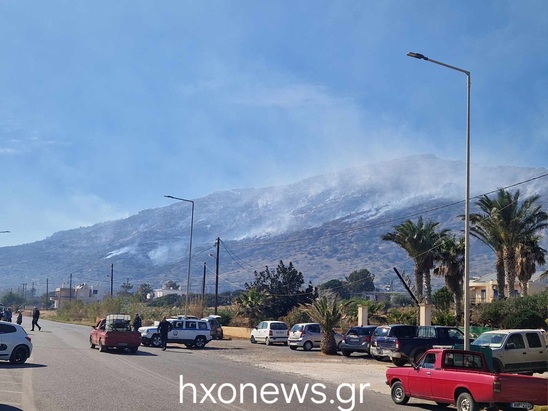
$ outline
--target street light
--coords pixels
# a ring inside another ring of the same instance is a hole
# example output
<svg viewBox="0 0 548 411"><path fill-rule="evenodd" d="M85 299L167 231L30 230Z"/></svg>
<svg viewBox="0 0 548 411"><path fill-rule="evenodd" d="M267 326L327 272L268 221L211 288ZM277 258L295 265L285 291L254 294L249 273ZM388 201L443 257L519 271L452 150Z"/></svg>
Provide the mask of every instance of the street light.
<svg viewBox="0 0 548 411"><path fill-rule="evenodd" d="M470 348L470 301L469 278L469 258L470 254L469 239L470 201L470 96L471 76L469 71L453 66L431 59L419 53L409 52L407 56L427 61L454 70L464 73L467 77L467 121L466 144L466 177L465 200L465 245L464 268L464 349L467 350Z"/></svg>
<svg viewBox="0 0 548 411"><path fill-rule="evenodd" d="M192 204L191 219L190 235L189 252L188 262L187 281L186 287L185 310L185 318L188 314L189 296L190 281L191 265L192 247L193 231L194 209L194 201L186 199L176 197L168 195L165 195L164 197L191 203Z"/></svg>

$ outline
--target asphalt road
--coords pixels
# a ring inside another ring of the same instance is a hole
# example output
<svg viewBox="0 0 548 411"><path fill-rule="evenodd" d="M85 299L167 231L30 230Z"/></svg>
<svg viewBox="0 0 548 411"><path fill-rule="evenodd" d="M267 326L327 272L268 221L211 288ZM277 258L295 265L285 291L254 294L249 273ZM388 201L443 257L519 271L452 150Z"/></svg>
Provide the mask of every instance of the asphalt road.
<svg viewBox="0 0 548 411"><path fill-rule="evenodd" d="M358 357L326 357L317 352L292 351L282 346L253 345L246 341L213 341L202 350L190 349L173 343L166 351L142 346L136 355L114 351L103 353L89 347L89 335L90 327L42 321L42 332L29 332L34 346L33 354L24 365L14 366L6 362L0 362L0 411L107 410L154 410L292 410L296 409L306 411L403 410L391 401L388 388L383 382L384 371L389 364ZM410 400L411 409L424 410L448 410L434 405Z"/></svg>

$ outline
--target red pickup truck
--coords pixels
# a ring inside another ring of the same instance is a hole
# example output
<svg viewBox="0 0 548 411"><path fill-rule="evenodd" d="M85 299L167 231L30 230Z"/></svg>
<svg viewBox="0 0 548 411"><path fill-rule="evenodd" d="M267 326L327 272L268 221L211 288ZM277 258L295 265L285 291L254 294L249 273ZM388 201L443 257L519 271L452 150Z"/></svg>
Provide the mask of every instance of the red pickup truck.
<svg viewBox="0 0 548 411"><path fill-rule="evenodd" d="M99 351L103 352L110 348L127 349L132 353L136 353L141 343L141 333L132 331L131 324L131 316L122 314L111 314L102 319L98 320L97 324L92 327L89 338L90 344L90 348L94 348L98 345Z"/></svg>
<svg viewBox="0 0 548 411"><path fill-rule="evenodd" d="M535 405L548 405L548 379L522 375L506 374L496 374L489 372L485 357L481 352L447 349L429 349L413 367L393 367L386 370L386 382L391 388L391 398L397 404L406 404L411 397L434 401L439 405L456 404L457 411L476 411L487 406L492 410L498 409L507 411L517 409L531 409Z"/></svg>

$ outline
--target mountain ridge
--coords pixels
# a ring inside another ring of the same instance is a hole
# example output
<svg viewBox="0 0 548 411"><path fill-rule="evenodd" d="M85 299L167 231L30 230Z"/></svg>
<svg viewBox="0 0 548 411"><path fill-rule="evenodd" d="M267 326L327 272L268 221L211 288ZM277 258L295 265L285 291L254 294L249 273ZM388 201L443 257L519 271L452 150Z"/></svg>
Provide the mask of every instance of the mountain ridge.
<svg viewBox="0 0 548 411"><path fill-rule="evenodd" d="M355 270L366 268L376 275L376 281L379 286L394 278L393 265L411 271L413 266L403 251L393 244L381 241L379 237L407 218L414 220L421 214L458 234L464 229L461 216L464 212L464 166L463 162L443 160L431 155L418 155L390 161L350 168L340 172L311 177L288 185L218 191L195 200L191 280L191 290L201 290L204 261L207 268L207 288L214 283L212 272L215 239L221 237L220 272L220 290L238 289L253 278L253 271L277 265L278 261L290 262L315 285L333 278L343 278ZM146 282L157 288L170 278L181 284L186 282L190 225L190 206L181 201L164 207L144 210L126 218L58 232L39 242L0 248L0 274L3 279L0 294L8 287L16 289L23 283L34 284L38 294L45 292L46 278L52 289L68 283L69 275L73 274L73 283L90 282L109 282L108 275L113 264L117 285L127 281L136 285ZM523 197L538 193L545 210L548 196L548 185L536 177L548 173L545 168L472 166L471 197L529 180L510 189L520 189ZM471 243L471 276L494 271L494 257L489 249L474 239Z"/></svg>

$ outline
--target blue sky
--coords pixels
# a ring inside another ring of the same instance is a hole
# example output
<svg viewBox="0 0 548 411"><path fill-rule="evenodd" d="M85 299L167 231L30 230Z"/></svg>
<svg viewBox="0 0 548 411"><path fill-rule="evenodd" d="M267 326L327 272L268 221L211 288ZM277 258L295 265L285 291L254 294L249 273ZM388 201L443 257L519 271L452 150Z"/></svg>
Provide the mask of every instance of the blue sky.
<svg viewBox="0 0 548 411"><path fill-rule="evenodd" d="M296 1L71 1L0 0L0 187L0 229L12 232L0 235L0 247L40 240L59 231L126 217L141 210L169 205L166 194L193 199L221 190L284 184L351 166L429 152L445 159L465 161L466 75L406 56L411 50L472 72L472 164L548 167L548 3L544 1Z"/></svg>

